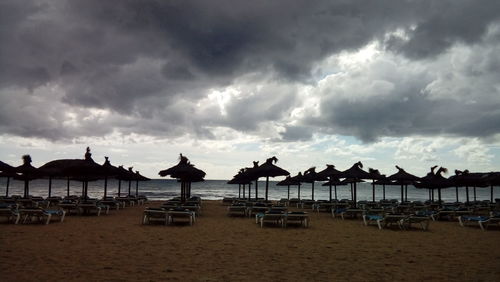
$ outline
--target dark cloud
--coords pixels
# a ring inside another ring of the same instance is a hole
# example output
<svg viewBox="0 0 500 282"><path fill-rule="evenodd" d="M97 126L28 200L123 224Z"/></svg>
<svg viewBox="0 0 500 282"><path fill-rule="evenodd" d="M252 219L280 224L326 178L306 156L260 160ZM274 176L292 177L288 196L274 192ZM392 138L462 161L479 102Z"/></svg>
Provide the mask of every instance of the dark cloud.
<svg viewBox="0 0 500 282"><path fill-rule="evenodd" d="M0 102L3 110L0 121L2 133L47 138L52 140L69 139L81 136L100 136L114 131L166 136L190 134L216 139L209 128L221 126L248 132L258 132L265 123L285 124L289 121L291 111L301 103L297 98L296 84L315 84L312 68L327 57L345 51L356 50L375 40L382 42L387 49L412 59L433 58L446 52L458 43L467 45L484 44L484 35L498 19L499 9L497 1L407 1L234 1L228 0L206 1L10 1L0 2ZM377 101L361 101L354 106L360 115L344 111L352 105L341 99L323 101L331 107L324 121L318 120L287 128L282 137L286 140L311 138L314 130L356 135L366 141L385 134L392 135L450 132L458 134L473 134L464 127L478 125L473 122L458 125L446 130L430 129L405 129L409 119L398 115L408 114L406 104L397 102L400 92L393 92L393 96ZM201 105L211 90L235 86L246 92L227 101L223 114L216 106ZM429 111L428 98L407 94L416 108ZM366 130L364 117L375 118L376 112L388 115L371 125L375 130ZM481 132L489 132L497 130L484 124L497 115L490 112L476 122L484 125ZM370 102L383 102L399 109L388 114L385 108L371 109ZM38 88L57 87L60 96L42 95ZM497 59L478 71L494 71L499 65ZM419 91L427 86L423 84L415 88L401 87L401 92ZM107 114L97 118L89 109L107 110ZM404 30L406 38L388 35L396 30ZM486 101L473 106L478 112L490 103ZM68 122L68 114L78 117L76 123ZM27 108L36 110L36 114L27 112ZM423 113L415 111L415 117Z"/></svg>

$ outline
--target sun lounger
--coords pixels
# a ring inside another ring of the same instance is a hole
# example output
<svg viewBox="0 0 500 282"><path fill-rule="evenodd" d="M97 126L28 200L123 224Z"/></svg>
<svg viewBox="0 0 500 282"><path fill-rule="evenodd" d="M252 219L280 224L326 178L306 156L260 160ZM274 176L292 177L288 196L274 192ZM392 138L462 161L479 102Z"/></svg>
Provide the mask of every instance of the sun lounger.
<svg viewBox="0 0 500 282"><path fill-rule="evenodd" d="M489 225L492 224L499 224L500 226L500 213L497 213L491 212L490 216L469 216L465 215L463 216L459 216L459 224L463 227L472 223L476 223L480 226L481 230L486 231Z"/></svg>
<svg viewBox="0 0 500 282"><path fill-rule="evenodd" d="M247 209L246 205L242 205L241 204L237 205L232 205L228 207L228 216L247 216Z"/></svg>
<svg viewBox="0 0 500 282"><path fill-rule="evenodd" d="M166 226L168 223L168 219L167 212L165 209L159 208L149 208L147 206L143 213L142 224L148 224L154 221L162 221Z"/></svg>
<svg viewBox="0 0 500 282"><path fill-rule="evenodd" d="M63 222L65 217L66 212L65 211L61 209L57 210L47 210L40 208L23 208L19 210L20 215L23 220L23 223L27 223L34 222L35 220L39 222L45 222L45 224L49 224L52 217L54 216L58 216L60 220L60 222Z"/></svg>
<svg viewBox="0 0 500 282"><path fill-rule="evenodd" d="M72 213L73 212L77 214L81 211L79 210L78 206L78 203L73 201L64 201L60 203L59 202L58 207L64 210L68 215Z"/></svg>
<svg viewBox="0 0 500 282"><path fill-rule="evenodd" d="M0 208L0 217L6 217L9 222L13 220L14 224L18 224L20 219L20 214L17 209L11 206L4 206Z"/></svg>
<svg viewBox="0 0 500 282"><path fill-rule="evenodd" d="M175 209L176 210L171 210L167 211L167 216L168 224L171 224L180 219L183 220L187 219L190 225L193 225L195 222L195 213L191 211L187 210Z"/></svg>
<svg viewBox="0 0 500 282"><path fill-rule="evenodd" d="M109 213L109 206L101 204L100 203L91 201L92 202L84 202L78 203L78 207L80 211L81 214L90 214L94 212L95 212L97 216L100 216L103 211L105 215Z"/></svg>
<svg viewBox="0 0 500 282"><path fill-rule="evenodd" d="M413 223L414 224L419 224L424 231L428 229L430 221L430 217L428 216L409 215L401 220L401 224L402 228L406 230L411 229Z"/></svg>
<svg viewBox="0 0 500 282"><path fill-rule="evenodd" d="M473 213L472 210L467 209L463 208L449 208L447 209L442 209L431 215L432 220L435 221L444 218L451 220L455 219L457 217L465 215L470 215Z"/></svg>
<svg viewBox="0 0 500 282"><path fill-rule="evenodd" d="M363 217L364 224L367 226L370 222L375 222L380 230L381 229L385 228L395 224L401 229L403 229L402 222L401 220L405 219L408 216L404 215L394 215L390 214L382 215L374 215L364 214Z"/></svg>
<svg viewBox="0 0 500 282"><path fill-rule="evenodd" d="M291 223L298 223L301 225L299 226L308 227L309 225L309 216L307 212L287 212L283 217L283 225L285 228Z"/></svg>
<svg viewBox="0 0 500 282"><path fill-rule="evenodd" d="M278 225L282 227L284 226L283 222L284 215L285 215L283 211L279 210L272 210L264 213L260 213L256 215L256 222L257 220L259 224L260 223L261 228L263 227L264 223L272 223Z"/></svg>
<svg viewBox="0 0 500 282"><path fill-rule="evenodd" d="M365 212L367 210L361 209L356 209L348 208L350 209L346 209L340 212L340 215L343 220L345 219L345 217L357 218L359 216L357 215L362 216Z"/></svg>

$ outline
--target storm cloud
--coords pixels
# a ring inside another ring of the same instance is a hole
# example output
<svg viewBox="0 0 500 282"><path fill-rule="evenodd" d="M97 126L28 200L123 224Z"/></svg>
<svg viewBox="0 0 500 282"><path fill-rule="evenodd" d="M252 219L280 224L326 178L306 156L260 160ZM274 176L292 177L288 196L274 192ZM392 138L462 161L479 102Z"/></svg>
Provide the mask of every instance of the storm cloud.
<svg viewBox="0 0 500 282"><path fill-rule="evenodd" d="M217 139L213 128L227 128L275 140L291 141L310 139L316 132L353 136L369 143L383 136L442 135L485 137L500 133L500 86L498 82L500 75L500 4L496 1L341 1L61 1L1 1L0 10L0 130L3 134L44 138L54 141L105 135L113 132L168 137L187 135ZM379 52L367 61L354 62L356 53L371 45ZM309 106L310 101L317 101L317 106Z"/></svg>

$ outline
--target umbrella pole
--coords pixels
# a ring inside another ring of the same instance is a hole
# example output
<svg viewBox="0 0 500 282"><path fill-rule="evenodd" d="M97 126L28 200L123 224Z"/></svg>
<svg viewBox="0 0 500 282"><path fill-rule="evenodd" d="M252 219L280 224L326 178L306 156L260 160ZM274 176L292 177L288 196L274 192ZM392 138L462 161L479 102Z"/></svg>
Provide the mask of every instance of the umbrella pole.
<svg viewBox="0 0 500 282"><path fill-rule="evenodd" d="M51 197L52 183L52 177L49 177L49 186L48 197Z"/></svg>
<svg viewBox="0 0 500 282"><path fill-rule="evenodd" d="M245 185L246 186L244 183L242 189L243 189L242 193L243 191L243 199L247 198L246 197L246 193L245 189L246 191L245 187L246 189Z"/></svg>
<svg viewBox="0 0 500 282"><path fill-rule="evenodd" d="M338 200L337 195L337 188L335 184L334 186L335 200Z"/></svg>
<svg viewBox="0 0 500 282"><path fill-rule="evenodd" d="M405 185L401 184L401 203L405 202L404 201L404 190L403 186Z"/></svg>
<svg viewBox="0 0 500 282"><path fill-rule="evenodd" d="M128 180L128 196L132 195L131 194L131 180Z"/></svg>
<svg viewBox="0 0 500 282"><path fill-rule="evenodd" d="M237 184L239 185L238 188L238 198L241 198L241 184Z"/></svg>
<svg viewBox="0 0 500 282"><path fill-rule="evenodd" d="M456 201L458 204L459 200L458 187L454 187L456 188Z"/></svg>
<svg viewBox="0 0 500 282"><path fill-rule="evenodd" d="M332 199L332 186L330 183L329 188L329 200L331 203Z"/></svg>
<svg viewBox="0 0 500 282"><path fill-rule="evenodd" d="M118 197L122 196L121 195L121 179L119 179L118 186Z"/></svg>
<svg viewBox="0 0 500 282"><path fill-rule="evenodd" d="M372 182L372 202L375 202L375 184L373 179Z"/></svg>
<svg viewBox="0 0 500 282"><path fill-rule="evenodd" d="M312 188L311 186L312 190L312 199L314 202L314 180L312 183Z"/></svg>
<svg viewBox="0 0 500 282"><path fill-rule="evenodd" d="M383 200L387 199L386 198L385 191L385 184L383 184Z"/></svg>
<svg viewBox="0 0 500 282"><path fill-rule="evenodd" d="M494 199L493 195L494 189L493 190L493 185L491 185L490 188L490 203L493 203L493 197Z"/></svg>
<svg viewBox="0 0 500 282"><path fill-rule="evenodd" d="M108 181L107 175L104 180L104 195L103 199L105 199L107 196L107 183L108 185L107 181L108 183L107 179Z"/></svg>
<svg viewBox="0 0 500 282"><path fill-rule="evenodd" d="M408 199L408 186L409 185L405 184L405 200L407 203Z"/></svg>
<svg viewBox="0 0 500 282"><path fill-rule="evenodd" d="M353 191L354 199L354 208L358 207L357 206L357 184L355 181L353 184L354 190L353 188L354 193Z"/></svg>
<svg viewBox="0 0 500 282"><path fill-rule="evenodd" d="M249 184L248 189L248 200L251 200L251 184Z"/></svg>
<svg viewBox="0 0 500 282"><path fill-rule="evenodd" d="M474 185L473 190L474 202L478 201L477 200L476 195L476 188Z"/></svg>
<svg viewBox="0 0 500 282"><path fill-rule="evenodd" d="M268 190L269 180L269 176L266 176L266 187L265 196L265 200L268 201Z"/></svg>
<svg viewBox="0 0 500 282"><path fill-rule="evenodd" d="M438 202L441 207L441 188L438 188Z"/></svg>
<svg viewBox="0 0 500 282"><path fill-rule="evenodd" d="M136 196L138 196L138 180L136 180Z"/></svg>
<svg viewBox="0 0 500 282"><path fill-rule="evenodd" d="M434 189L431 189L432 197L432 201L433 203L435 199L434 198Z"/></svg>
<svg viewBox="0 0 500 282"><path fill-rule="evenodd" d="M82 191L81 195L82 193L82 199L84 197L85 191L85 183L86 182L82 181Z"/></svg>
<svg viewBox="0 0 500 282"><path fill-rule="evenodd" d="M469 188L470 187L466 186L466 202L468 205L469 201Z"/></svg>
<svg viewBox="0 0 500 282"><path fill-rule="evenodd" d="M350 186L351 200L352 201L354 201L353 187L353 183L351 181Z"/></svg>
<svg viewBox="0 0 500 282"><path fill-rule="evenodd" d="M8 197L9 191L10 177L7 177L6 192L6 197Z"/></svg>
<svg viewBox="0 0 500 282"><path fill-rule="evenodd" d="M29 189L28 186L29 188L28 180L25 180L24 183L24 198L28 198L29 193Z"/></svg>
<svg viewBox="0 0 500 282"><path fill-rule="evenodd" d="M290 197L290 185L288 185L287 194L287 198L289 201Z"/></svg>
<svg viewBox="0 0 500 282"><path fill-rule="evenodd" d="M68 176L67 181L67 195L69 198L70 192L70 179Z"/></svg>
<svg viewBox="0 0 500 282"><path fill-rule="evenodd" d="M258 177L255 182L255 198L257 201L258 197Z"/></svg>
<svg viewBox="0 0 500 282"><path fill-rule="evenodd" d="M300 202L300 189L301 185L299 182L298 189L298 199Z"/></svg>

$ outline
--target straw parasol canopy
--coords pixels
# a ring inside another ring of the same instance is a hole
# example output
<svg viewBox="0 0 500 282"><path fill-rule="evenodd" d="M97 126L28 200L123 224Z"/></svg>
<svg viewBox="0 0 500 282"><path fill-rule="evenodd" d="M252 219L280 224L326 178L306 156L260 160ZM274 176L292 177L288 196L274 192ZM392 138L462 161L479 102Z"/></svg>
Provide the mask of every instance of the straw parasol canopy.
<svg viewBox="0 0 500 282"><path fill-rule="evenodd" d="M206 174L205 172L199 169L195 168L193 164L191 164L187 157L186 157L181 154L180 153L179 162L177 165L161 171L159 173L160 176L164 177L169 175L173 178L177 178L181 183L181 200L184 202L190 195L190 190L191 182L203 181Z"/></svg>
<svg viewBox="0 0 500 282"><path fill-rule="evenodd" d="M18 180L24 181L24 198L27 198L29 195L29 183L30 181L41 177L39 172L37 168L33 167L31 164L32 160L30 156L31 155L25 155L22 157L23 163L23 164L17 167L15 167L15 172L18 174L14 177L17 181Z"/></svg>
<svg viewBox="0 0 500 282"><path fill-rule="evenodd" d="M434 171L438 166L433 166L428 174L424 177L420 178L419 182L414 183L415 187L419 188L438 189L438 203L441 204L441 189L446 188L453 187L453 183L449 180L441 175L443 173L447 173L447 169L441 166L435 173Z"/></svg>
<svg viewBox="0 0 500 282"><path fill-rule="evenodd" d="M352 196L354 207L356 207L357 203L356 199L357 197L357 187L356 183L359 182L354 180L372 179L372 175L369 173L363 170L362 169L363 166L361 162L357 162L350 168L340 173L339 177L353 180L351 183L353 191Z"/></svg>
<svg viewBox="0 0 500 282"><path fill-rule="evenodd" d="M339 170L335 169L335 165L327 164L325 169L317 173L318 177L321 178L328 178L329 181L326 183L335 183L335 180L338 180L338 176L341 172ZM329 200L332 201L332 186L334 186L335 188L335 199L337 199L336 195L337 195L336 191L336 186L338 186L334 184L324 185L322 186L329 186Z"/></svg>
<svg viewBox="0 0 500 282"><path fill-rule="evenodd" d="M292 177L291 178L290 180L299 184L297 184L298 186L298 198L300 201L300 192L301 184L303 176L301 172L298 173L298 174Z"/></svg>
<svg viewBox="0 0 500 282"><path fill-rule="evenodd" d="M150 178L148 178L140 174L139 171L135 171L135 175L136 187L136 191L135 195L137 196L140 194L138 193L139 187L139 182L146 181L150 181Z"/></svg>
<svg viewBox="0 0 500 282"><path fill-rule="evenodd" d="M267 202L268 198L269 182L269 177L284 176L291 174L287 171L273 164L278 162L278 160L274 155L272 158L268 158L264 163L257 168L252 170L251 174L255 177L255 178L257 182L259 177L266 177L266 186L265 199Z"/></svg>
<svg viewBox="0 0 500 282"><path fill-rule="evenodd" d="M317 181L325 181L329 179L325 176L321 175L317 176L319 175L315 172L315 167L312 167L305 171L301 180L302 182L311 183L311 190L312 194L311 199L314 200L314 182Z"/></svg>
<svg viewBox="0 0 500 282"><path fill-rule="evenodd" d="M469 187L473 187L474 195L474 201L478 200L477 199L476 194L476 187L488 187L489 185L484 177L486 173L471 173L466 169L462 171L458 170L455 170L455 175L449 177L450 185L455 186L456 190L457 203L458 201L458 187L466 187L466 202L469 203Z"/></svg>
<svg viewBox="0 0 500 282"><path fill-rule="evenodd" d="M300 185L300 182L296 180L298 179L294 179L290 176L288 176L283 180L281 181L276 184L278 186L286 186L288 187L287 194L287 199L290 199L290 186L296 185Z"/></svg>
<svg viewBox="0 0 500 282"><path fill-rule="evenodd" d="M335 200L337 200L337 186L341 186L346 185L348 184L344 182L339 180L338 178L334 176L330 176L330 180L322 184L322 186L329 186L330 190L330 201L332 201L332 185L334 188L334 192Z"/></svg>
<svg viewBox="0 0 500 282"><path fill-rule="evenodd" d="M232 179L227 182L227 184L238 184L238 198L241 198L241 194L242 186L243 184L243 198L245 198L245 185L251 185L252 180L251 180L245 172L246 172L246 168L243 168L238 171L238 174L234 175ZM250 192L250 187L249 189L249 194Z"/></svg>
<svg viewBox="0 0 500 282"><path fill-rule="evenodd" d="M0 161L0 178L5 178L7 179L6 188L6 197L8 197L9 192L10 178L12 178L16 176L15 172L15 168L4 162Z"/></svg>
<svg viewBox="0 0 500 282"><path fill-rule="evenodd" d="M411 184L416 181L420 180L420 178L416 176L406 172L404 169L396 165L395 167L398 169L398 172L386 178L388 179L386 180L393 181L395 185L401 185L401 202L405 202L403 201L405 200L403 187L407 187L408 184Z"/></svg>
<svg viewBox="0 0 500 282"><path fill-rule="evenodd" d="M369 168L369 174L371 175L372 183L372 202L375 202L375 180L380 180L386 178L386 176L381 174L379 170L377 169Z"/></svg>
<svg viewBox="0 0 500 282"><path fill-rule="evenodd" d="M110 173L104 167L98 164L92 159L89 146L87 148L83 159L62 159L50 161L39 168L39 172L45 177L49 177L49 198L51 194L51 180L54 178L64 179L80 181L83 185L82 192L82 197L88 197L88 182L106 178L105 177ZM68 195L69 193L69 182L68 184Z"/></svg>

